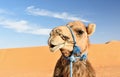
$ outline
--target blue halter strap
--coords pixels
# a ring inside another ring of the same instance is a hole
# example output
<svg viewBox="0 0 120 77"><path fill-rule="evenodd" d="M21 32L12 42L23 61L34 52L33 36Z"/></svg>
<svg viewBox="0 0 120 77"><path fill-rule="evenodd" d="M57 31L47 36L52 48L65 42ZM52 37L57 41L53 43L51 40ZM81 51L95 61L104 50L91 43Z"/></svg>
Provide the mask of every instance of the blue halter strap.
<svg viewBox="0 0 120 77"><path fill-rule="evenodd" d="M65 57L66 59L70 61L70 77L72 77L73 72L72 68L73 64L71 63L76 62L76 59L80 59L80 61L86 60L87 58L87 53L85 53L79 56L75 56L75 54L80 54L81 52L80 48L78 47L76 43L76 39L72 30L69 25L66 25L69 30L70 30L73 40L74 43L73 48L72 54L68 57Z"/></svg>

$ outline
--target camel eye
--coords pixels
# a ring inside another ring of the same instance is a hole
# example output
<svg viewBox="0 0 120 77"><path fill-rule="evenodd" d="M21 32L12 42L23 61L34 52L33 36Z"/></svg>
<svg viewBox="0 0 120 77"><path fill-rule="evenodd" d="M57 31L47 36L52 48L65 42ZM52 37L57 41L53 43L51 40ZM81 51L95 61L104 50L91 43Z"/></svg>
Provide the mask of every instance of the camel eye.
<svg viewBox="0 0 120 77"><path fill-rule="evenodd" d="M81 30L77 30L77 34L80 35L81 35L85 32Z"/></svg>

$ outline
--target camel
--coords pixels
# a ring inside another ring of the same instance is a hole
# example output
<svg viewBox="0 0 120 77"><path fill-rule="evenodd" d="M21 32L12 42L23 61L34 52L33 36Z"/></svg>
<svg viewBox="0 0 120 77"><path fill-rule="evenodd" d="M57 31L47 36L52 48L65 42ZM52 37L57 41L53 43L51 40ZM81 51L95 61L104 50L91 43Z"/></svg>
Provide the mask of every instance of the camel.
<svg viewBox="0 0 120 77"><path fill-rule="evenodd" d="M48 40L48 43L50 51L53 52L59 51L61 52L61 56L57 62L55 67L53 77L70 77L70 61L65 58L70 57L73 52L75 40L74 42L73 37L71 33L69 28L71 28L71 29L74 34L75 39L76 41L76 45L80 48L80 52L78 53L73 54L75 57L80 56L85 53L88 52L88 48L90 45L89 40L89 36L90 36L94 33L96 25L92 23L87 25L87 27L80 21L72 21L74 22L70 22L66 25L68 26L64 25L56 27L50 32L50 36ZM89 62L87 58L86 58L82 60L81 61L78 57L75 62L71 63L73 64L72 70L73 68L73 71L72 76L75 77L96 77L95 71L92 66L90 62Z"/></svg>

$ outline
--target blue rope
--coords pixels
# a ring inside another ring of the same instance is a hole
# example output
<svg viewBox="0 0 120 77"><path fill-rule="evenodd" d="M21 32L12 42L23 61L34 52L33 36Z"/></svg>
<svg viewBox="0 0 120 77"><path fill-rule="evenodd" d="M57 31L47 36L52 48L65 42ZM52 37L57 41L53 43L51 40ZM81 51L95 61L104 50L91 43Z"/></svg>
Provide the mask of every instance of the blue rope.
<svg viewBox="0 0 120 77"><path fill-rule="evenodd" d="M72 77L73 72L72 68L73 66L73 62L76 62L76 59L80 59L80 61L86 60L87 58L87 53L85 53L80 56L74 56L74 54L78 54L82 52L81 51L80 49L76 44L76 40L73 32L71 28L67 25L66 24L67 27L70 31L71 32L74 43L72 55L69 57L65 57L66 59L70 61L70 77Z"/></svg>
<svg viewBox="0 0 120 77"><path fill-rule="evenodd" d="M74 62L70 61L70 77L72 77L73 72L72 68L73 64L72 63Z"/></svg>
<svg viewBox="0 0 120 77"><path fill-rule="evenodd" d="M71 26L66 25L67 27L70 31L71 32L74 43L75 46L76 44L76 40L73 32L71 28L69 27Z"/></svg>
<svg viewBox="0 0 120 77"><path fill-rule="evenodd" d="M76 59L80 59L80 61L86 60L87 58L87 54L85 53L80 57L81 56L76 57L73 55L72 55L66 59L70 61L70 77L72 77L73 72L72 68L73 66L73 62L76 62Z"/></svg>

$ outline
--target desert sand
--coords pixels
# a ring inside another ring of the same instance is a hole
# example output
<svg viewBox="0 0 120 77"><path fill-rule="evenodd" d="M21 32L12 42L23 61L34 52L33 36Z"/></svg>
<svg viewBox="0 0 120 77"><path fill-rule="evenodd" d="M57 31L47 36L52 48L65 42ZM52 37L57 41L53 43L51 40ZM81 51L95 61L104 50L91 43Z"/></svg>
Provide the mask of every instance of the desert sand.
<svg viewBox="0 0 120 77"><path fill-rule="evenodd" d="M19 48L1 49L0 50L0 77L52 77L52 76L56 62L59 58L61 54L59 53L61 52L56 52L54 53L50 52L48 46L41 46L39 47L33 47ZM97 77L120 77L120 41L111 41L104 44L91 44L89 51L88 58L96 71Z"/></svg>

